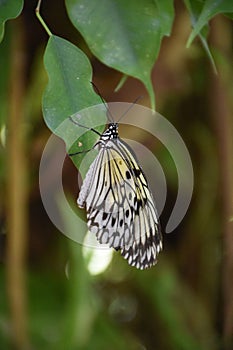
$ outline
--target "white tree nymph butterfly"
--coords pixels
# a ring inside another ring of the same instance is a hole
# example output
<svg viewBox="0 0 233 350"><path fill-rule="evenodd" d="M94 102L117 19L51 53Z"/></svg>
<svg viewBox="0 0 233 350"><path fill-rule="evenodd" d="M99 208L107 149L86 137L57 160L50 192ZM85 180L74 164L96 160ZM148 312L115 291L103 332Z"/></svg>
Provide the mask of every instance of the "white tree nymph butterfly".
<svg viewBox="0 0 233 350"><path fill-rule="evenodd" d="M77 203L80 208L85 208L87 213L87 224L90 232L96 235L99 242L120 251L123 257L127 260L129 264L139 269L146 269L156 264L158 254L162 249L162 238L159 220L153 196L144 173L140 166L136 157L132 149L122 140L118 137L118 123L110 122L105 132L101 134L94 129L82 125L70 118L78 126L91 130L99 135L99 139L94 146L98 153L86 174L78 196ZM72 156L82 153L82 152L68 154Z"/></svg>

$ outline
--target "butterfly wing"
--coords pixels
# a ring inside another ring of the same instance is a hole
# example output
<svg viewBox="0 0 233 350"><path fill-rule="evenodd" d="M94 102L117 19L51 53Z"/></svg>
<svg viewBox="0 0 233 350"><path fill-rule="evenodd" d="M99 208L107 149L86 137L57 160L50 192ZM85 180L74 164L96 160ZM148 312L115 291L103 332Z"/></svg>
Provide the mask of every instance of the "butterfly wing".
<svg viewBox="0 0 233 350"><path fill-rule="evenodd" d="M81 207L86 206L88 223L89 230L96 234L98 240L120 251L124 258L128 260L129 264L141 269L149 267L156 263L157 255L162 248L162 242L158 217L155 207L153 196L150 190L145 176L133 152L127 144L118 138L114 140L109 140L103 148L100 148L99 153L89 169L84 180L78 199L78 205Z"/></svg>
<svg viewBox="0 0 233 350"><path fill-rule="evenodd" d="M135 185L134 210L134 217L131 234L133 238L132 244L125 244L121 249L121 253L124 258L128 260L129 264L138 268L142 269L150 267L157 262L157 256L162 248L162 236L157 212L154 201L153 195L150 189L145 175L141 168L133 151L126 143L119 139L119 149L127 164Z"/></svg>
<svg viewBox="0 0 233 350"><path fill-rule="evenodd" d="M121 167L126 168L124 161L117 151L113 147L115 143L109 141L110 148L101 148L96 158L89 169L84 180L77 202L80 207L86 206L88 223L89 230L95 233L100 243L106 243L115 248L118 249L126 243L124 242L129 242L130 237L129 232L133 218L130 212L133 208L133 196L131 192L134 190L134 181L125 181L124 174Z"/></svg>

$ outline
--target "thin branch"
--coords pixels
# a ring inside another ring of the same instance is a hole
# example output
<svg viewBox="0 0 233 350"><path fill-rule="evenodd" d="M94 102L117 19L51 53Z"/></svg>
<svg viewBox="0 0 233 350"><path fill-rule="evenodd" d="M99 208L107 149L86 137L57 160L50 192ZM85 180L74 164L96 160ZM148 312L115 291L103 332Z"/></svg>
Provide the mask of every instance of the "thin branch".
<svg viewBox="0 0 233 350"><path fill-rule="evenodd" d="M39 0L36 8L35 11L37 17L44 28L49 36L52 36L52 32L50 30L41 16L40 11L41 4L41 0Z"/></svg>

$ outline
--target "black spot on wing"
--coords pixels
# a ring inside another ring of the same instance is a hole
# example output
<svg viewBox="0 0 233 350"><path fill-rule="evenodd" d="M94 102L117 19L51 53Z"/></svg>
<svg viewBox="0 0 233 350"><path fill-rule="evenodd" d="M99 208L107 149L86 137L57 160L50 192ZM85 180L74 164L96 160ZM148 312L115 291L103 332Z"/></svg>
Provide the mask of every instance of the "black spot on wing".
<svg viewBox="0 0 233 350"><path fill-rule="evenodd" d="M131 179L131 175L129 171L127 170L125 174L126 174L126 178L129 179Z"/></svg>
<svg viewBox="0 0 233 350"><path fill-rule="evenodd" d="M138 168L133 168L134 175L138 178L141 174L141 170Z"/></svg>

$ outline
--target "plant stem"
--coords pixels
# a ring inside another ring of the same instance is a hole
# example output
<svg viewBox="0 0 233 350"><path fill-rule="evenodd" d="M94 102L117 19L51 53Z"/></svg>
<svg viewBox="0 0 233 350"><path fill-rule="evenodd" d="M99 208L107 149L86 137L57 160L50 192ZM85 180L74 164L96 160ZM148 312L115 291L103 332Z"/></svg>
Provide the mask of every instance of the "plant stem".
<svg viewBox="0 0 233 350"><path fill-rule="evenodd" d="M37 6L35 10L36 15L42 25L49 36L52 36L52 33L48 27L43 19L40 14L41 0L39 0Z"/></svg>

